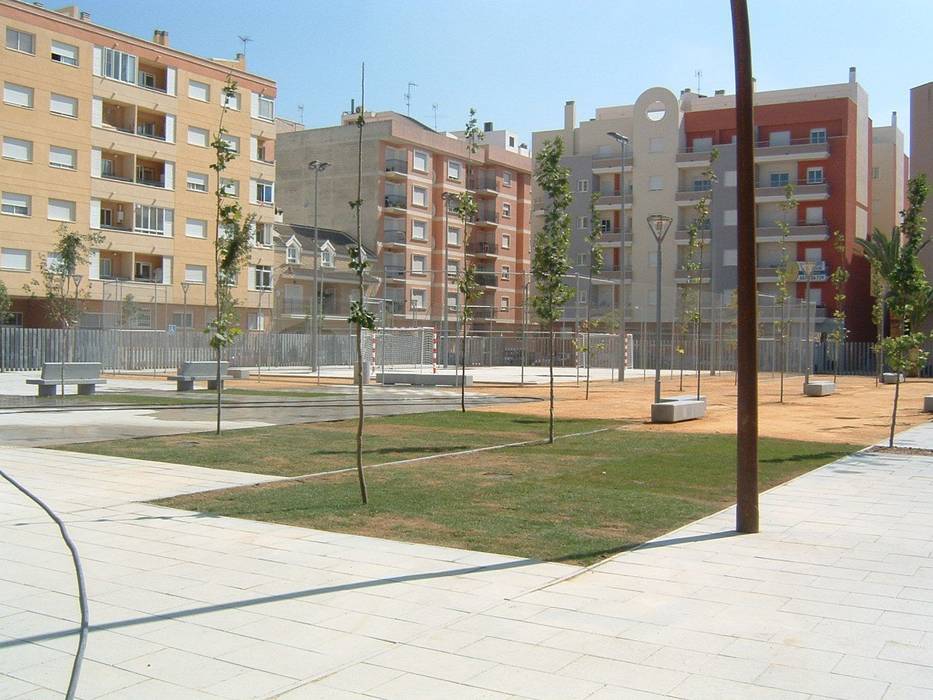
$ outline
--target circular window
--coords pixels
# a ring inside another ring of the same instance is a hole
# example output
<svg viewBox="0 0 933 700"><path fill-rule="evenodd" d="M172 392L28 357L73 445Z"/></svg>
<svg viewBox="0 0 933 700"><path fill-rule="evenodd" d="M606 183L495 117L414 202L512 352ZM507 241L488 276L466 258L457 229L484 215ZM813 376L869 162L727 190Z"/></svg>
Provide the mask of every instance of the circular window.
<svg viewBox="0 0 933 700"><path fill-rule="evenodd" d="M666 114L666 109L664 105L659 99L649 104L645 111L646 115L649 120L657 122L663 119Z"/></svg>

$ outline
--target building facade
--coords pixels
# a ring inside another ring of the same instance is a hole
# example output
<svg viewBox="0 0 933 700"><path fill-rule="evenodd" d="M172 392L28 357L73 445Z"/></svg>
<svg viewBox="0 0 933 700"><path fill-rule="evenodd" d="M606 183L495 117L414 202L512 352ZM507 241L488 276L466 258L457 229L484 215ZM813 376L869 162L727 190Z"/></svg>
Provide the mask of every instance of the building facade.
<svg viewBox="0 0 933 700"><path fill-rule="evenodd" d="M891 121L888 126L876 126L872 128L871 205L871 231L878 229L888 236L894 227L900 224L900 212L906 207L906 187L909 174L909 160L904 151L904 136L897 123L897 112L892 112Z"/></svg>
<svg viewBox="0 0 933 700"><path fill-rule="evenodd" d="M235 284L245 323L259 308L260 294L271 282L274 207L275 82L246 72L243 56L231 61L201 58L169 47L168 32L156 30L150 42L92 23L89 15L72 6L55 12L33 4L0 0L0 14L5 36L2 58L3 101L0 108L3 156L0 178L3 199L0 217L0 277L14 297L14 322L32 326L48 325L42 301L25 296L23 286L38 277L56 243L58 226L101 233L104 242L91 253L89 263L76 270L85 300L82 326L115 327L126 326L125 305L131 304L130 326L138 328L201 327L214 315L214 246L216 236L214 150L210 145L218 129L225 101L228 107L224 120L228 143L239 153L224 174L224 187L257 221L251 260ZM222 89L229 78L237 83L237 97L227 100Z"/></svg>
<svg viewBox="0 0 933 700"><path fill-rule="evenodd" d="M933 81L911 88L910 97L910 158L909 169L911 178L925 173L929 183L933 183ZM933 280L933 246L927 245L919 254L928 280ZM928 198L924 208L924 215L927 220L927 236L933 234L933 198ZM924 330L933 329L933 319L929 319Z"/></svg>
<svg viewBox="0 0 933 700"><path fill-rule="evenodd" d="M521 322L529 269L532 161L529 155L494 144L482 143L477 153L469 154L466 142L450 133L440 133L414 120L394 112L366 113L362 147L362 191L361 228L363 244L377 253L373 274L383 280L374 298L386 300L393 312L394 325L442 325L446 313L451 330L462 301L456 283L466 264L475 264L483 293L472 309L475 329L512 327ZM278 139L278 202L287 223L312 225L315 217L314 177L307 165L314 160L329 163L328 168L318 175L318 224L322 227L355 233L355 215L347 203L357 200L357 157L359 130L355 124L356 114L344 114L342 125L301 131L281 130ZM465 227L453 213L445 210L445 195L473 191L479 207L477 220Z"/></svg>
<svg viewBox="0 0 933 700"><path fill-rule="evenodd" d="M648 324L654 321L656 309L657 244L645 221L650 214L665 214L674 220L662 248L662 322L677 320L678 285L685 283L690 225L697 219L696 204L703 195L710 196L710 229L703 235L702 288L705 304L725 309L731 302L737 285L735 98L720 91L709 97L684 90L679 97L658 86L645 91L633 105L597 109L595 118L578 123L572 101L565 106L564 129L534 133L533 150L558 135L563 139L574 192L572 254L578 275L586 275L588 254L587 236L591 225L601 226L607 250L605 280L618 280L621 222L625 215L626 319ZM848 83L755 93L755 156L758 286L761 297L775 297L781 254L781 220L789 225L788 249L791 260L816 262L810 294L820 329L827 330L833 310L833 292L828 278L836 265L846 265L851 273L846 292L850 339L871 339L867 266L857 252L856 240L867 236L870 229L872 132L867 95L855 80L855 69L851 69ZM604 284L594 287L590 305L606 311L618 302L618 285ZM593 191L601 193L597 206L599 221L590 223L590 198ZM792 185L797 204L791 212L783 208L787 185ZM845 237L844 253L835 252L831 238L838 229ZM606 133L617 132L629 139L622 164L620 144ZM800 282L791 293L802 300L805 286ZM536 202L536 214L543 214L546 201ZM544 222L541 215L534 217L535 227ZM625 191L620 190L623 166ZM704 174L712 168L715 181Z"/></svg>

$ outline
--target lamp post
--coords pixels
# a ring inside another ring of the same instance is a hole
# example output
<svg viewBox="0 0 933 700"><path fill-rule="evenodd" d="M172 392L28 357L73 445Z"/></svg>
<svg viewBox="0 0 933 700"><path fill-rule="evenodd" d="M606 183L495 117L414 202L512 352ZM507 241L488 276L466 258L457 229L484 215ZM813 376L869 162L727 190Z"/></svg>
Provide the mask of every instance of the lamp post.
<svg viewBox="0 0 933 700"><path fill-rule="evenodd" d="M626 364L626 331L625 308L625 240L626 226L625 205L626 195L625 191L624 164L626 148L629 138L618 132L608 132L608 135L619 143L621 147L620 172L620 192L621 196L620 217L619 279L620 284L619 301L620 323L619 335L620 339L619 360L619 381L624 383Z"/></svg>
<svg viewBox="0 0 933 700"><path fill-rule="evenodd" d="M320 257L318 219L318 180L320 173L329 167L329 163L321 161L315 159L309 162L308 167L314 174L314 264L312 318L312 367L319 372L319 354L320 294L321 288L319 275L320 263Z"/></svg>
<svg viewBox="0 0 933 700"><path fill-rule="evenodd" d="M446 368L448 364L449 347L449 333L448 306L449 282L448 277L449 265L448 261L449 255L449 243L448 239L449 231L449 214L451 203L457 199L456 193L448 192L444 192L442 198L444 205L444 222L443 245L444 257L443 288L443 308L442 327L443 349L443 366Z"/></svg>
<svg viewBox="0 0 933 700"><path fill-rule="evenodd" d="M811 321L810 286L812 275L817 263L810 261L803 261L798 263L799 271L805 277L805 294L806 316L805 328L806 338L806 353L804 391L810 382L810 377L812 365L812 344Z"/></svg>
<svg viewBox="0 0 933 700"><path fill-rule="evenodd" d="M660 214L653 214L646 217L649 227L657 243L656 300L656 352L654 398L654 403L660 403L661 393L661 346L662 342L661 321L661 310L662 260L662 243L673 221L672 217Z"/></svg>

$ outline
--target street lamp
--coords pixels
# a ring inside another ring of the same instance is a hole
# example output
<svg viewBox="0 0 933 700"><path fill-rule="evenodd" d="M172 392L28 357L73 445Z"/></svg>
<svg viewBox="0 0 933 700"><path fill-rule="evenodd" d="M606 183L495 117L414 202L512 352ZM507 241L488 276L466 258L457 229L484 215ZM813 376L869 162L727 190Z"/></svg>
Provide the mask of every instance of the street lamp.
<svg viewBox="0 0 933 700"><path fill-rule="evenodd" d="M449 243L448 239L449 231L449 213L451 204L458 199L456 194L451 192L443 192L442 199L444 203L444 221L443 244L444 258L443 289L443 294L442 298L443 302L442 332L443 342L443 366L446 368L448 364L449 346L449 337L448 302L449 286L448 276L449 266L448 262L449 250Z"/></svg>
<svg viewBox="0 0 933 700"><path fill-rule="evenodd" d="M314 263L312 319L312 363L319 375L319 336L320 330L319 326L320 300L321 287L319 277L320 259L318 219L318 180L320 173L329 167L329 163L321 161L315 159L309 162L308 167L314 174Z"/></svg>
<svg viewBox="0 0 933 700"><path fill-rule="evenodd" d="M813 272L816 267L816 263L812 261L804 261L798 262L799 274L803 275L805 279L805 293L806 315L805 329L806 337L806 350L807 354L805 368L804 391L806 391L806 387L810 382L810 376L812 364L812 340L811 325L810 284Z"/></svg>
<svg viewBox="0 0 933 700"><path fill-rule="evenodd" d="M187 297L191 284L190 282L185 281L180 284L183 294L183 316L182 316L184 340L184 350L187 354L188 348L188 338L187 305Z"/></svg>
<svg viewBox="0 0 933 700"><path fill-rule="evenodd" d="M661 296L662 274L662 243L673 221L672 217L660 214L652 214L647 217L647 222L651 231L657 242L656 301L656 350L654 403L660 403L661 393L661 381L660 377L662 336L661 331Z"/></svg>
<svg viewBox="0 0 933 700"><path fill-rule="evenodd" d="M619 381L624 382L626 363L626 332L625 309L625 239L626 227L625 204L626 197L624 171L626 147L629 141L628 137L618 132L608 132L607 135L617 141L621 147L620 174L620 192L621 196L620 217L619 279L620 283L619 301L620 317L620 327L619 334L620 338L619 361Z"/></svg>

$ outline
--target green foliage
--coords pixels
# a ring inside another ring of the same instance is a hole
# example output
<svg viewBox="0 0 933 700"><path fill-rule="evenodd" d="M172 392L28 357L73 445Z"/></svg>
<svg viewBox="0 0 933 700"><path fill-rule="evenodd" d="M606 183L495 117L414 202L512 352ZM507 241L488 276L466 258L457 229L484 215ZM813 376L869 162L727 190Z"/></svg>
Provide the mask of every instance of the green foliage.
<svg viewBox="0 0 933 700"><path fill-rule="evenodd" d="M543 227L535 238L532 262L532 271L537 292L532 298L532 306L540 319L550 324L562 317L564 305L572 298L574 290L563 282L570 268L568 257L571 231L570 217L567 211L572 201L572 196L569 183L569 169L560 164L564 146L560 138L556 137L551 141L546 141L536 158L535 180L538 186L550 199L550 205L546 213Z"/></svg>
<svg viewBox="0 0 933 700"><path fill-rule="evenodd" d="M602 233L602 228L599 222L599 213L596 208L596 206L601 196L600 192L592 192L590 200L590 231L586 238L589 244L589 260L590 276L596 276L602 271L604 260L603 248L599 244Z"/></svg>
<svg viewBox="0 0 933 700"><path fill-rule="evenodd" d="M12 300L5 284L0 280L0 325L7 323L12 309Z"/></svg>
<svg viewBox="0 0 933 700"><path fill-rule="evenodd" d="M785 187L785 200L779 205L783 214L777 225L780 231L781 261L777 271L777 292L775 300L775 304L784 308L790 295L791 285L798 279L798 267L795 260L791 259L788 248L787 239L790 234L790 226L787 221L787 217L792 215L796 218L798 203L795 197L793 185L789 184ZM782 343L786 340L790 322L782 312L782 320L775 322L775 334Z"/></svg>
<svg viewBox="0 0 933 700"><path fill-rule="evenodd" d="M922 346L929 338L928 334L918 332L914 333L907 333L899 336L884 338L879 344L879 350L884 353L887 363L894 372L906 374L914 374L925 365L929 354Z"/></svg>
<svg viewBox="0 0 933 700"><path fill-rule="evenodd" d="M141 310L139 305L136 301L134 295L130 293L124 297L121 312L121 326L124 328L132 328L136 320L141 315Z"/></svg>
<svg viewBox="0 0 933 700"><path fill-rule="evenodd" d="M925 245L924 237L926 219L921 212L929 193L929 186L924 174L910 180L908 184L908 207L901 212L902 220L899 230L901 239L899 255L889 278L889 304L892 315L905 320L911 316L914 304L925 296L929 287L918 253Z"/></svg>
<svg viewBox="0 0 933 700"><path fill-rule="evenodd" d="M473 312L472 305L479 300L482 292L479 284L477 280L475 265L471 264L464 269L457 281L458 291L463 295L464 301L461 307L461 319L465 323L471 320L473 316Z"/></svg>
<svg viewBox="0 0 933 700"><path fill-rule="evenodd" d="M351 311L347 321L352 324L356 324L361 328L365 328L371 330L375 329L375 315L370 311L366 309L364 304L359 300L351 301ZM362 279L366 269L370 267L371 263L366 257L365 252L359 247L353 246L349 248L350 261L348 266Z"/></svg>
<svg viewBox="0 0 933 700"><path fill-rule="evenodd" d="M469 111L469 117L465 125L464 138L467 143L467 150L471 156L477 152L479 148L479 143L484 140L484 133L479 127L475 108L471 107Z"/></svg>
<svg viewBox="0 0 933 700"><path fill-rule="evenodd" d="M834 291L834 307L833 317L835 321L834 329L828 336L831 341L835 343L838 352L839 345L845 340L847 333L845 326L846 318L845 304L846 300L845 287L849 279L850 275L846 265L837 265L829 277ZM841 256L845 255L846 246L845 235L838 230L833 233L832 245L835 251Z"/></svg>

